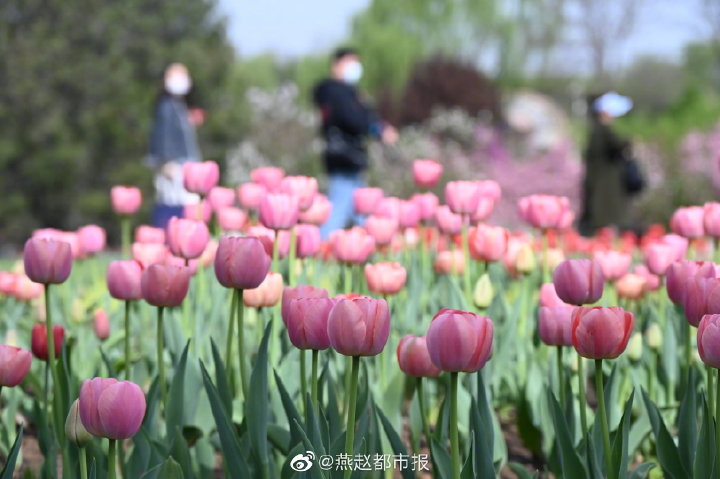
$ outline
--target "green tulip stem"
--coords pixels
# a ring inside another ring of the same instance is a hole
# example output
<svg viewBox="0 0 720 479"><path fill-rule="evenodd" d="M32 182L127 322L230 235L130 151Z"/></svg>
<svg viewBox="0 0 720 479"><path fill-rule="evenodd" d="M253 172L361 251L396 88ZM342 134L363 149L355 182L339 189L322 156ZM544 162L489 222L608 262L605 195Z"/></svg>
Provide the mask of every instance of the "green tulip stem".
<svg viewBox="0 0 720 479"><path fill-rule="evenodd" d="M715 431L716 435L716 446L717 450L716 453L716 457L720 458L720 424L717 423L717 418L720 418L720 370L718 370L718 377L716 381L716 401L715 405L716 427ZM720 477L720 468L717 468L718 479Z"/></svg>
<svg viewBox="0 0 720 479"><path fill-rule="evenodd" d="M232 355L232 351L235 320L235 312L238 290L233 290L231 297L230 311L225 353L225 365L228 377L228 382L231 386L233 384Z"/></svg>
<svg viewBox="0 0 720 479"><path fill-rule="evenodd" d="M344 289L343 293L348 294L352 292L352 272L351 268L349 264L343 264L344 274Z"/></svg>
<svg viewBox="0 0 720 479"><path fill-rule="evenodd" d="M347 420L347 424L345 442L345 451L348 457L354 457L355 416L356 414L357 390L359 372L360 356L352 356L352 367L350 388L347 406L348 413ZM353 471L350 467L344 471L344 479L350 479Z"/></svg>
<svg viewBox="0 0 720 479"><path fill-rule="evenodd" d="M417 377L417 393L420 410L422 426L426 439L426 443L429 450L431 450L431 438L426 413L426 409L422 377Z"/></svg>
<svg viewBox="0 0 720 479"><path fill-rule="evenodd" d="M557 372L558 384L560 403L564 411L564 409L566 402L566 396L564 376L563 357L563 346L556 346L557 354Z"/></svg>
<svg viewBox="0 0 720 479"><path fill-rule="evenodd" d="M126 215L122 215L120 219L121 225L121 232L122 252L123 258L127 259L131 258L130 249L130 216Z"/></svg>
<svg viewBox="0 0 720 479"><path fill-rule="evenodd" d="M543 240L543 248L542 269L542 273L543 283L547 283L551 280L550 275L548 259L549 242L548 231L544 228L541 233Z"/></svg>
<svg viewBox="0 0 720 479"><path fill-rule="evenodd" d="M468 228L465 215L463 215L462 238L463 255L465 263L465 267L463 273L463 281L465 300L468 301L468 304L472 304L471 286L470 269L469 241Z"/></svg>
<svg viewBox="0 0 720 479"><path fill-rule="evenodd" d="M80 447L79 450L79 455L80 471L81 479L88 479L87 468L87 463L86 452L85 447Z"/></svg>
<svg viewBox="0 0 720 479"><path fill-rule="evenodd" d="M124 343L125 365L125 376L126 380L131 381L131 363L130 358L131 354L130 349L131 338L130 333L130 315L131 303L128 299L125 302L125 315L124 320L125 338Z"/></svg>
<svg viewBox="0 0 720 479"><path fill-rule="evenodd" d="M300 349L299 352L300 359L299 363L300 373L300 381L302 398L302 402L304 407L304 411L308 411L307 396L307 389L306 366L306 354L304 349Z"/></svg>
<svg viewBox="0 0 720 479"><path fill-rule="evenodd" d="M279 267L279 256L280 230L274 230L275 233L274 238L272 254L272 267L271 271L280 272Z"/></svg>
<svg viewBox="0 0 720 479"><path fill-rule="evenodd" d="M458 393L458 372L451 372L450 397L450 416L449 420L450 434L450 441L452 464L452 472L451 477L456 478L460 478L460 452L459 447L457 399Z"/></svg>
<svg viewBox="0 0 720 479"><path fill-rule="evenodd" d="M312 358L311 381L310 385L311 389L311 398L314 415L315 418L318 418L319 411L318 394L317 382L318 380L318 370L319 350L312 350ZM301 354L305 353L301 350Z"/></svg>
<svg viewBox="0 0 720 479"><path fill-rule="evenodd" d="M57 418L60 413L60 394L58 374L57 370L55 344L53 330L54 330L51 311L50 284L45 284L44 292L46 319L46 335L48 356L47 361L52 377L53 388L52 396L54 407L53 417ZM59 420L52 421L48 413L49 408L50 394L46 394L44 399L45 403L46 416L49 422L53 422L58 434L64 434L63 426ZM65 441L60 441L61 449L65 450L63 443ZM58 391L53 390L58 387Z"/></svg>
<svg viewBox="0 0 720 479"><path fill-rule="evenodd" d="M707 368L707 385L708 403L710 411L714 411L715 403L715 394L714 381L715 371L711 368Z"/></svg>
<svg viewBox="0 0 720 479"><path fill-rule="evenodd" d="M692 367L692 337L693 327L688 323L686 332L685 337L685 367L682 384L684 385L683 391L690 388L690 371Z"/></svg>
<svg viewBox="0 0 720 479"><path fill-rule="evenodd" d="M167 405L167 396L165 379L164 358L164 332L163 317L164 307L161 306L157 308L157 346L158 380L158 386L160 390L161 403L166 409Z"/></svg>
<svg viewBox="0 0 720 479"><path fill-rule="evenodd" d="M595 377L597 397L598 407L598 412L600 416L601 427L602 431L604 448L605 472L609 475L612 468L612 454L609 431L608 420L605 402L603 384L602 359L595 359Z"/></svg>
<svg viewBox="0 0 720 479"><path fill-rule="evenodd" d="M248 385L248 381L247 364L245 360L244 337L244 314L243 289L237 289L237 296L236 294L237 305L236 309L237 315L238 343L238 351L240 371L241 386L243 394L243 400L247 402L249 386Z"/></svg>
<svg viewBox="0 0 720 479"><path fill-rule="evenodd" d="M288 285L291 287L295 286L295 268L297 245L297 236L295 227L290 229L290 243L289 248L288 271Z"/></svg>
<svg viewBox="0 0 720 479"><path fill-rule="evenodd" d="M578 354L578 368L577 372L578 376L579 405L581 422L581 433L584 435L588 433L588 427L586 407L585 378L583 362L583 357Z"/></svg>
<svg viewBox="0 0 720 479"><path fill-rule="evenodd" d="M108 479L116 479L116 454L117 440L113 439L109 439L108 462Z"/></svg>

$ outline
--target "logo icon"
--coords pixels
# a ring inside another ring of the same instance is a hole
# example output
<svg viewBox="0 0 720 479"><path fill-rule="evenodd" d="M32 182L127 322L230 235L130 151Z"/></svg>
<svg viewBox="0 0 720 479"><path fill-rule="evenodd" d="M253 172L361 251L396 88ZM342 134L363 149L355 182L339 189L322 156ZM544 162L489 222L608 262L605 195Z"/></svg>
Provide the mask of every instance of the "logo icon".
<svg viewBox="0 0 720 479"><path fill-rule="evenodd" d="M313 465L313 461L315 458L315 454L311 451L306 451L303 455L303 453L298 454L291 459L290 466L292 470L301 472L308 471Z"/></svg>

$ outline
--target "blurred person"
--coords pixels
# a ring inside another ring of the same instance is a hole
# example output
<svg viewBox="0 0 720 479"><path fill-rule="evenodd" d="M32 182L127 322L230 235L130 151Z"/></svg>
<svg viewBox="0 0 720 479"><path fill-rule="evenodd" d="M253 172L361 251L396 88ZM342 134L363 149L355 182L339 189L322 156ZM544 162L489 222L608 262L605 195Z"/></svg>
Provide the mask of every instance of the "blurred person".
<svg viewBox="0 0 720 479"><path fill-rule="evenodd" d="M183 163L191 161L201 161L195 128L204 122L204 110L188 107L187 99L192 87L192 81L187 67L180 63L173 63L167 67L164 73L162 88L156 100L153 125L151 129L148 162L154 173L154 185L156 193L156 202L152 217L153 226L165 228L170 218L174 216L182 217L184 205L199 202L199 197L186 191L183 185Z"/></svg>
<svg viewBox="0 0 720 479"><path fill-rule="evenodd" d="M621 228L626 226L625 221L630 198L626 185L626 170L625 166L630 154L630 142L616 134L611 127L614 119L624 115L632 109L633 101L612 91L590 98L589 107L590 120L588 142L584 153L585 167L585 176L583 186L584 209L580 222L580 231L587 236L591 235L600 228L610 226Z"/></svg>
<svg viewBox="0 0 720 479"><path fill-rule="evenodd" d="M332 231L346 227L351 220L360 225L363 220L361 216L354 214L353 201L353 191L366 185L365 171L368 166L368 157L366 143L369 138L374 138L390 144L397 140L397 131L391 126L382 122L374 112L360 99L356 86L362 75L363 69L357 52L349 48L340 48L333 54L331 66L331 76L315 86L313 93L314 102L321 114L321 132L326 143L324 154L325 169L329 178L328 197L332 205L331 214L321 229L322 239L327 239Z"/></svg>

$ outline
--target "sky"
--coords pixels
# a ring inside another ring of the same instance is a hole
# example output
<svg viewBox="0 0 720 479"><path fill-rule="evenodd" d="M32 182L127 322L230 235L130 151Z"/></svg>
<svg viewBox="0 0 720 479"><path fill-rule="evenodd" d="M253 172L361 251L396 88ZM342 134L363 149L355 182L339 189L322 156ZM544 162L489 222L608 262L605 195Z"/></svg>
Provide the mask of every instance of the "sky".
<svg viewBox="0 0 720 479"><path fill-rule="evenodd" d="M327 51L341 41L349 31L351 17L369 4L368 0L219 0L220 13L227 16L229 33L232 43L241 56L250 56L262 53L272 52L281 57L290 58L310 53ZM700 15L700 5L703 0L636 0L642 2L636 27L628 41L614 52L613 62L624 66L639 54L650 54L675 59L681 55L683 45L690 41L702 38L705 26Z"/></svg>

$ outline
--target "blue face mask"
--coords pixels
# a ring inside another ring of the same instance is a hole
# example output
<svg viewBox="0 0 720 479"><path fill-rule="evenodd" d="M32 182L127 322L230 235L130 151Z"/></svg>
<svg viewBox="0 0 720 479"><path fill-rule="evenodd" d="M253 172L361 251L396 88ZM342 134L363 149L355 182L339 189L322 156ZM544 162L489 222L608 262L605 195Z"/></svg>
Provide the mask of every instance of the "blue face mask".
<svg viewBox="0 0 720 479"><path fill-rule="evenodd" d="M354 84L358 83L362 76L363 71L362 64L356 61L352 61L347 64L343 70L342 76L344 81L350 84Z"/></svg>

